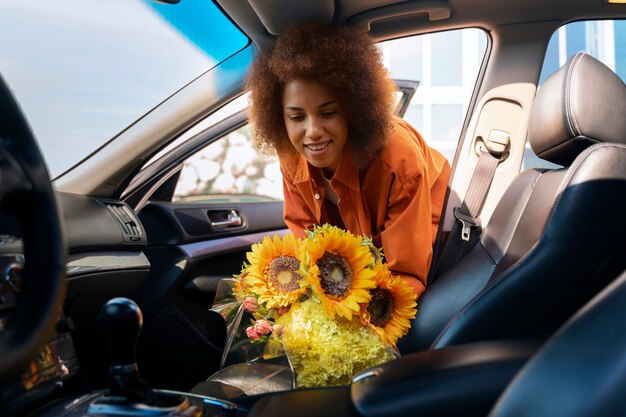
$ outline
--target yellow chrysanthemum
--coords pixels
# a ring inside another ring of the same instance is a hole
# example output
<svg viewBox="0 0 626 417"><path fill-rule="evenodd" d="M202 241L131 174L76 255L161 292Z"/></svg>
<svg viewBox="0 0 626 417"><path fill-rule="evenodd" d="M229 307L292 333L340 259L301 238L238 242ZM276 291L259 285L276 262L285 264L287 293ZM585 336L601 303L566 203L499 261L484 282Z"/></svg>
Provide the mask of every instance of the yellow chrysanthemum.
<svg viewBox="0 0 626 417"><path fill-rule="evenodd" d="M289 306L298 299L307 290L298 284L302 277L299 272L301 265L301 241L297 239L290 233L281 238L275 235L271 240L267 235L261 243L252 245L251 252L246 253L249 265L242 274L243 280L241 287L256 296L259 304L264 305L269 309Z"/></svg>
<svg viewBox="0 0 626 417"><path fill-rule="evenodd" d="M289 311L278 319L276 323L283 326L281 339L297 378L298 387L311 387L345 385L350 384L352 377L358 372L396 358L396 352L380 342L379 337L358 321L348 321L329 317L319 302L307 299L294 305Z"/></svg>
<svg viewBox="0 0 626 417"><path fill-rule="evenodd" d="M328 227L312 236L305 243L304 249L309 261L306 279L311 286L313 291L319 298L324 309L331 317L340 316L351 320L353 314L358 314L360 310L360 304L369 302L370 296L369 290L376 286L376 272L368 267L372 264L372 256L367 246L362 245L362 240L351 233L335 227Z"/></svg>
<svg viewBox="0 0 626 417"><path fill-rule="evenodd" d="M410 320L416 316L416 297L409 285L398 277L392 277L385 266L385 271L381 271L376 288L370 290L371 299L367 305L363 306L361 317L365 324L370 325L383 341L391 346L395 346L398 339L407 334L410 327Z"/></svg>

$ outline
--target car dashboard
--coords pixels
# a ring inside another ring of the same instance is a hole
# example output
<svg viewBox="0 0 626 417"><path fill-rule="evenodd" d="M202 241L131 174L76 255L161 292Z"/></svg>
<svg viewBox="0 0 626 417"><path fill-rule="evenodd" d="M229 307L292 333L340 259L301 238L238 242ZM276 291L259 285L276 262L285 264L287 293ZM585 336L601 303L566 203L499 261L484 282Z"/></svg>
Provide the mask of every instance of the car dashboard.
<svg viewBox="0 0 626 417"><path fill-rule="evenodd" d="M107 345L96 325L99 310L108 299L117 296L133 296L150 273L150 263L144 252L147 242L147 236L141 223L129 207L118 200L97 198L63 193L56 194L63 213L67 251L66 265L67 281L67 292L62 316L58 320L54 334L33 359L3 390L1 401L11 410L28 410L77 379L84 378L92 385L102 385L108 362ZM3 219L4 234L0 235L0 332L4 330L19 300L23 271L26 263L19 225L12 219Z"/></svg>

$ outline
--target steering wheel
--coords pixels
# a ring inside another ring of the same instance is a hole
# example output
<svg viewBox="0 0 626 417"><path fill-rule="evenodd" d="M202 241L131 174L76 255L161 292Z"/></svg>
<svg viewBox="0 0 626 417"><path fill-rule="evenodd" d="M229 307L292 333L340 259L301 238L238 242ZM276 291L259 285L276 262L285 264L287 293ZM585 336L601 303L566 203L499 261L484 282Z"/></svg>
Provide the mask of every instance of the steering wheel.
<svg viewBox="0 0 626 417"><path fill-rule="evenodd" d="M40 347L48 341L59 318L65 293L65 247L59 212L47 169L34 137L18 105L4 81L0 75L0 215L17 220L21 229L25 262L20 290L15 307L8 312L8 316L0 325L0 383L12 377L26 365Z"/></svg>

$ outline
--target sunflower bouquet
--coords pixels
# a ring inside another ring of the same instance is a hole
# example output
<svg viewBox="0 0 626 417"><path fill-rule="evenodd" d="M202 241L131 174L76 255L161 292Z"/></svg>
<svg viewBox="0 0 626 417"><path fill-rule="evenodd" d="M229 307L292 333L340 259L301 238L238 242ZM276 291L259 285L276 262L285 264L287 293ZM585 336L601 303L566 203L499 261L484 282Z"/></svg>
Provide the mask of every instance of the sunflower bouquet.
<svg viewBox="0 0 626 417"><path fill-rule="evenodd" d="M409 285L399 278L393 276L383 261L382 252L372 244L371 240L330 225L316 226L301 240L292 235L265 237L262 242L253 245L240 274L234 277L232 292L241 311L245 311L250 317L244 331L250 345L259 347L258 353L266 358L286 354L295 375L297 387L311 387L349 384L354 374L362 370L396 358L398 354L396 347L397 340L408 332L410 321L416 315L416 298ZM233 331L231 315L229 333Z"/></svg>

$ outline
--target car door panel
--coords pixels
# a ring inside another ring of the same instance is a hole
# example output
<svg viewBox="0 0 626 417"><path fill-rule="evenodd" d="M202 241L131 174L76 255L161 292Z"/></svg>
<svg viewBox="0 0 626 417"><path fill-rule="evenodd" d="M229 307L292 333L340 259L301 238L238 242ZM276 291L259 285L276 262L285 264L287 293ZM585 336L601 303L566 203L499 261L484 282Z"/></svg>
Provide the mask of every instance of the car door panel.
<svg viewBox="0 0 626 417"><path fill-rule="evenodd" d="M150 245L178 245L204 241L233 236L252 234L285 228L283 217L283 201L278 201L268 202L236 203L229 204L219 203L185 203L151 202L139 211L139 216L144 226L149 231Z"/></svg>
<svg viewBox="0 0 626 417"><path fill-rule="evenodd" d="M153 385L180 390L188 390L218 369L225 337L225 323L221 316L210 311L220 281L239 273L252 244L259 242L267 235L287 233L283 218L283 201L230 203L218 202L158 202L149 202L137 213L149 237L149 244L145 252L150 260L152 271L137 300L143 311L145 324L139 344L140 367L147 370L142 376Z"/></svg>

